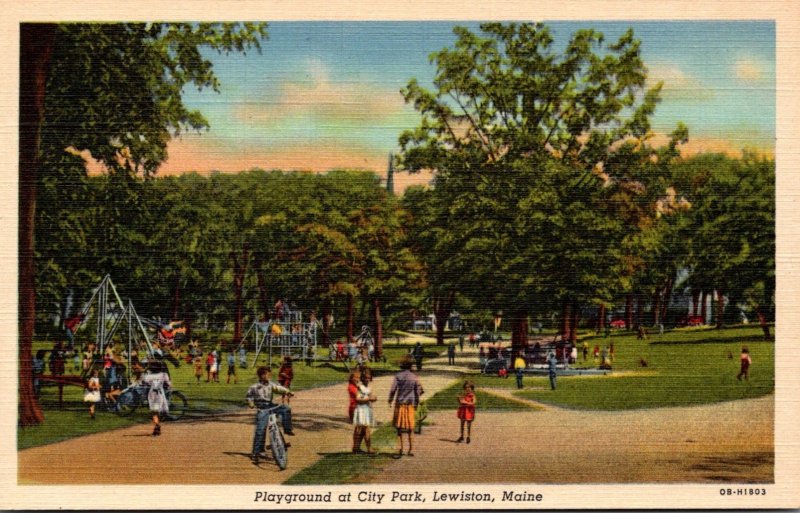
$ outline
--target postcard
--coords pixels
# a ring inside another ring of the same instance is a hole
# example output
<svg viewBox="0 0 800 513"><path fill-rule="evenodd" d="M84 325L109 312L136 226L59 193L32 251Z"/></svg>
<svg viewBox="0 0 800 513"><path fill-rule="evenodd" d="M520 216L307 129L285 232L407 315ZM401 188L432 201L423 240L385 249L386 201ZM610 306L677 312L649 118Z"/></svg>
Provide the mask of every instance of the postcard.
<svg viewBox="0 0 800 513"><path fill-rule="evenodd" d="M1 504L8 509L699 509L799 508L795 328L797 83L794 79L800 10L791 2L437 2L380 3L176 2L165 5L143 2L58 6L4 3L4 237L2 325L4 467Z"/></svg>

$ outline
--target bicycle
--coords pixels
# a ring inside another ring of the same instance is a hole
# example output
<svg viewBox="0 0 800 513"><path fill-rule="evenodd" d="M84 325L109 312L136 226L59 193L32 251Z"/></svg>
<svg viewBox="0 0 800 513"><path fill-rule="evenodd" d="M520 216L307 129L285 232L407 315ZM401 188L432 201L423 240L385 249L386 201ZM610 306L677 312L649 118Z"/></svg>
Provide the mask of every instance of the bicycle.
<svg viewBox="0 0 800 513"><path fill-rule="evenodd" d="M266 429L265 445L269 444L272 455L274 460L281 471L287 467L288 459L287 446L279 426L276 411L280 406L279 404L263 410L267 412L268 418ZM263 451L266 452L266 446Z"/></svg>
<svg viewBox="0 0 800 513"><path fill-rule="evenodd" d="M144 384L135 384L124 389L117 397L116 402L106 405L120 416L131 416L139 406L147 406L148 402L147 398L149 390L148 386ZM166 416L166 420L175 421L180 419L188 408L188 402L185 396L177 390L171 389L164 391L169 403L169 411Z"/></svg>

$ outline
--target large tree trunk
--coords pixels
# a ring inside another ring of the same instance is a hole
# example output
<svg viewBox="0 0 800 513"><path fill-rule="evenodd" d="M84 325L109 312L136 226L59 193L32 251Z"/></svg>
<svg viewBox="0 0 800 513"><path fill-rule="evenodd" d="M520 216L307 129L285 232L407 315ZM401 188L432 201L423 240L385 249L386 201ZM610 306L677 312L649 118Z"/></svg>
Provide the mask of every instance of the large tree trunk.
<svg viewBox="0 0 800 513"><path fill-rule="evenodd" d="M694 317L699 315L700 301L701 291L693 288L692 293L693 313Z"/></svg>
<svg viewBox="0 0 800 513"><path fill-rule="evenodd" d="M56 29L55 24L34 24L22 23L20 29L19 149L19 212L18 231L19 259L18 263L19 327L20 336L18 353L19 375L19 425L24 426L38 425L44 422L44 416L34 393L32 377L32 342L35 326L35 249L34 232L36 204L36 186L39 172L41 131L44 120L44 106L46 86Z"/></svg>
<svg viewBox="0 0 800 513"><path fill-rule="evenodd" d="M375 350L375 358L378 359L383 357L383 331L381 314L380 309L380 299L376 297L373 302L373 315L375 328L374 332Z"/></svg>
<svg viewBox="0 0 800 513"><path fill-rule="evenodd" d="M331 321L330 323L331 315L331 306L330 299L325 299L323 304L322 315L322 346L327 348L330 344L330 332L329 332Z"/></svg>
<svg viewBox="0 0 800 513"><path fill-rule="evenodd" d="M245 244L241 254L241 258L234 252L229 253L233 264L234 307L234 328L233 345L238 346L242 340L243 316L243 286L249 260L249 246Z"/></svg>
<svg viewBox="0 0 800 513"><path fill-rule="evenodd" d="M351 294L347 294L347 312L346 333L346 337L348 342L353 340L354 336L354 296Z"/></svg>
<svg viewBox="0 0 800 513"><path fill-rule="evenodd" d="M707 295L706 291L702 291L700 295L701 297L700 311L700 315L702 318L702 324L705 325L707 318Z"/></svg>
<svg viewBox="0 0 800 513"><path fill-rule="evenodd" d="M596 328L598 332L604 329L605 327L606 308L604 304L600 304L598 308L598 319L597 323Z"/></svg>
<svg viewBox="0 0 800 513"><path fill-rule="evenodd" d="M633 327L633 295L629 293L626 296L626 303L625 318L626 326L625 326L627 330L631 330Z"/></svg>
<svg viewBox="0 0 800 513"><path fill-rule="evenodd" d="M262 321L267 321L271 316L271 307L267 292L262 266L262 261L258 252L254 252L254 263L257 279L257 283L259 294L259 302L262 312Z"/></svg>
<svg viewBox="0 0 800 513"><path fill-rule="evenodd" d="M438 297L433 297L433 304L434 314L436 321L436 331L437 345L444 345L444 329L451 312L455 294L451 291L446 298Z"/></svg>
<svg viewBox="0 0 800 513"><path fill-rule="evenodd" d="M660 319L662 323L667 317L669 307L671 300L674 284L674 278L670 278L667 283L664 290L663 299L661 307L661 312Z"/></svg>
<svg viewBox="0 0 800 513"><path fill-rule="evenodd" d="M579 304L575 301L572 305L572 316L569 337L570 342L575 345L577 341L577 329L580 317L580 311Z"/></svg>
<svg viewBox="0 0 800 513"><path fill-rule="evenodd" d="M755 311L757 316L761 327L763 331L765 340L771 340L770 328L767 322L765 315L763 315L761 306L756 306Z"/></svg>
<svg viewBox="0 0 800 513"><path fill-rule="evenodd" d="M653 325L656 326L658 325L660 320L661 306L661 295L662 291L660 288L656 288L656 290L653 296L653 310L652 308Z"/></svg>
<svg viewBox="0 0 800 513"><path fill-rule="evenodd" d="M520 310L512 312L511 318L512 330L512 354L518 354L520 351L528 346L527 333L528 335L528 318L525 311Z"/></svg>
<svg viewBox="0 0 800 513"><path fill-rule="evenodd" d="M570 338L572 316L571 303L567 300L563 300L562 305L561 325L560 334L562 340L566 340Z"/></svg>
<svg viewBox="0 0 800 513"><path fill-rule="evenodd" d="M643 299L641 295L637 295L636 298L635 319L635 323L634 323L637 328L642 325L642 321Z"/></svg>

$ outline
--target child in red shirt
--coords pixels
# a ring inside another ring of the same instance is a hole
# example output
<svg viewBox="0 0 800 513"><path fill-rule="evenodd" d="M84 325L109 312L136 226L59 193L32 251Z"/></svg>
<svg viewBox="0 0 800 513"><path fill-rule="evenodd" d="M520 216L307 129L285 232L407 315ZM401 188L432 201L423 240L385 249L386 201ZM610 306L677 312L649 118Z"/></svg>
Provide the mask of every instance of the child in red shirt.
<svg viewBox="0 0 800 513"><path fill-rule="evenodd" d="M293 373L292 360L290 356L285 356L283 363L279 370L278 379L280 385L288 389L292 388L291 387L291 383L293 379ZM288 404L289 398L287 394L282 397L282 404L284 401Z"/></svg>
<svg viewBox="0 0 800 513"><path fill-rule="evenodd" d="M463 386L464 393L458 396L459 403L459 407L457 411L457 416L460 420L460 436L457 441L457 443L464 441L464 428L466 423L467 430L466 443L470 444L471 424L475 416L475 411L476 397L474 391L474 386L472 382L466 381Z"/></svg>

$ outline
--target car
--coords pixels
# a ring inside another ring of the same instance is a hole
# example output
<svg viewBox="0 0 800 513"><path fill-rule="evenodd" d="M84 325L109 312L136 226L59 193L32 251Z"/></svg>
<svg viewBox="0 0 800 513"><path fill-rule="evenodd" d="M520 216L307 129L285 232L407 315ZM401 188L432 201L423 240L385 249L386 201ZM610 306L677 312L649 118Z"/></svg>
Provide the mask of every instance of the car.
<svg viewBox="0 0 800 513"><path fill-rule="evenodd" d="M700 326L704 324L704 320L702 316L697 315L687 316L686 325L689 326Z"/></svg>
<svg viewBox="0 0 800 513"><path fill-rule="evenodd" d="M619 319L615 319L617 320L612 320L610 323L610 327L616 329L624 329L626 328L626 324L625 320Z"/></svg>

